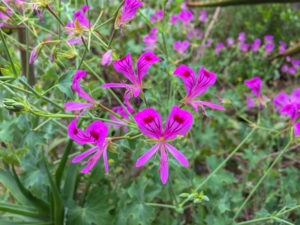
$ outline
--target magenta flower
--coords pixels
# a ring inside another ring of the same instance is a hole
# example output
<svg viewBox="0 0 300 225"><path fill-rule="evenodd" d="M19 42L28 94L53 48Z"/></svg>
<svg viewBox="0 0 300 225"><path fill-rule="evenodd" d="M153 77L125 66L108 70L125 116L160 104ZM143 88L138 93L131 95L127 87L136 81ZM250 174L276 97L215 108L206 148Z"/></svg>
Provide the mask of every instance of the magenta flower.
<svg viewBox="0 0 300 225"><path fill-rule="evenodd" d="M280 54L284 53L286 48L287 44L281 41L279 41L280 46L279 47L279 52Z"/></svg>
<svg viewBox="0 0 300 225"><path fill-rule="evenodd" d="M276 45L272 43L268 43L264 45L265 50L268 56L269 55L270 55L273 50L275 46Z"/></svg>
<svg viewBox="0 0 300 225"><path fill-rule="evenodd" d="M172 24L176 24L176 23L179 19L178 15L171 15L170 18L170 20Z"/></svg>
<svg viewBox="0 0 300 225"><path fill-rule="evenodd" d="M261 44L261 41L258 37L251 46L251 50L254 52L257 52Z"/></svg>
<svg viewBox="0 0 300 225"><path fill-rule="evenodd" d="M163 18L164 14L163 10L160 10L156 12L157 13L152 14L151 18L151 22L154 23L161 21Z"/></svg>
<svg viewBox="0 0 300 225"><path fill-rule="evenodd" d="M81 35L83 32L88 30L90 25L92 28L92 24L90 24L88 19L85 15L88 9L86 5L84 5L82 9L74 13L74 17L73 22L71 21L70 20L66 26L65 25L66 31L67 33L76 36ZM68 43L71 44L78 44L82 43L82 42L81 38L74 38L76 39L72 39L68 40Z"/></svg>
<svg viewBox="0 0 300 225"><path fill-rule="evenodd" d="M132 64L132 60L130 52L128 55L123 58L119 60L114 62L113 64L116 70L124 75L132 84L133 85L122 83L108 83L101 86L104 88L126 88L125 95L124 94L125 104L130 105L129 100L133 98L134 97L138 97L142 88L143 88L142 83L142 79L147 73L149 67L154 63L161 60L155 55L151 52L147 52L142 54L139 58L137 62L137 77L136 75Z"/></svg>
<svg viewBox="0 0 300 225"><path fill-rule="evenodd" d="M180 42L182 41L178 41L173 44L174 49L182 55L184 55L184 53L189 46L190 45L189 41L185 40L184 41Z"/></svg>
<svg viewBox="0 0 300 225"><path fill-rule="evenodd" d="M194 110L198 112L198 107L201 107L205 115L206 115L206 111L204 107L205 106L212 108L221 110L225 110L225 108L221 106L213 104L209 102L201 101L193 101L196 97L202 94L206 91L208 87L213 85L215 83L216 79L216 75L213 73L206 71L202 66L201 68L198 75L197 80L194 72L192 69L185 65L179 65L181 66L177 67L173 74L173 75L181 77L185 85L185 90L186 88L187 93L186 97L181 101L184 102L182 103L191 105L194 109Z"/></svg>
<svg viewBox="0 0 300 225"><path fill-rule="evenodd" d="M192 29L188 28L188 31L187 36L190 40L191 39L198 33L198 29Z"/></svg>
<svg viewBox="0 0 300 225"><path fill-rule="evenodd" d="M76 120L77 122L78 116L68 125L68 133L71 139L76 141L80 145L88 143L92 143L96 145L96 146L80 154L73 158L72 163L76 163L80 161L90 155L96 153L87 160L81 164L87 164L87 166L81 170L81 173L86 173L90 171L95 165L103 153L103 157L105 168L107 173L109 173L107 157L107 148L109 144L109 141L105 139L108 133L108 129L103 122L99 121L95 121L88 126L85 131L81 130L77 127Z"/></svg>
<svg viewBox="0 0 300 225"><path fill-rule="evenodd" d="M283 92L277 95L273 101L273 103L276 107L275 110L280 112L280 113L285 115L289 115L292 121L295 122L298 118L300 115L300 111L299 113L300 107L300 89L295 89L290 96Z"/></svg>
<svg viewBox="0 0 300 225"><path fill-rule="evenodd" d="M224 44L222 43L217 43L215 47L214 51L217 56L219 56L219 54L221 50L224 46Z"/></svg>
<svg viewBox="0 0 300 225"><path fill-rule="evenodd" d="M257 98L259 102L259 109L262 109L264 104L264 99L268 98L267 97L262 95L261 90L261 83L262 83L260 78L258 77L254 77L253 79L245 81L244 83L247 85L252 92ZM248 105L248 109L252 108L254 105L254 101L252 97L255 97L252 95L251 94L247 100Z"/></svg>
<svg viewBox="0 0 300 225"><path fill-rule="evenodd" d="M75 102L69 102L64 105L65 108L66 106L66 111L79 111L86 108L90 108L94 106L94 104L96 104L95 100L86 93L81 87L79 82L81 78L85 76L86 75L86 71L77 70L75 74L73 80L72 85L72 89L81 97L85 99L91 103Z"/></svg>
<svg viewBox="0 0 300 225"><path fill-rule="evenodd" d="M273 42L273 40L274 36L272 35L266 35L268 36L264 36L264 40L265 39L268 44L269 42L269 44Z"/></svg>
<svg viewBox="0 0 300 225"><path fill-rule="evenodd" d="M121 24L125 24L126 21L133 18L134 17L136 13L138 8L143 6L143 3L137 0L125 0L125 3L123 9L121 13L120 20Z"/></svg>
<svg viewBox="0 0 300 225"><path fill-rule="evenodd" d="M124 121L130 121L128 111L131 115L133 112L133 110L130 106L126 107L127 111L125 110L123 106L118 106L120 107L115 107L111 110L114 112L117 112L117 114L123 117L123 120L121 120L117 118L112 114L110 114L110 119L115 122L120 123L118 124L111 123L109 122L105 122L106 125L115 127L116 128L124 127L124 131L127 132L128 132L127 123ZM124 125L121 125L122 124Z"/></svg>
<svg viewBox="0 0 300 225"><path fill-rule="evenodd" d="M193 116L190 112L183 110L176 106L173 106L171 112L166 121L165 130L163 127L162 120L160 114L153 109L152 108L146 109L136 114L134 118L141 132L145 135L157 140L157 143L139 158L136 163L136 166L139 167L145 164L151 157L153 155L160 150L161 154L160 166L159 170L161 178L162 183L165 184L168 178L168 161L169 159L168 152L170 152L178 162L182 164L183 166L188 167L189 165L188 161L184 155L180 152L173 146L166 141L176 138L179 135L185 135L190 128L193 122Z"/></svg>
<svg viewBox="0 0 300 225"><path fill-rule="evenodd" d="M200 11L199 15L200 14L199 20L201 21L199 22L206 23L207 17L207 12L205 11Z"/></svg>
<svg viewBox="0 0 300 225"><path fill-rule="evenodd" d="M156 34L158 30L157 28L153 28L148 35L145 36L143 40L145 43L147 47L143 48L143 50L154 51L155 44L158 38L158 36Z"/></svg>
<svg viewBox="0 0 300 225"><path fill-rule="evenodd" d="M42 47L40 46L42 45L37 45L32 51L30 55L29 62L29 64L33 64L34 62L38 57L40 51Z"/></svg>
<svg viewBox="0 0 300 225"><path fill-rule="evenodd" d="M194 17L191 11L187 10L182 10L178 15L178 17L183 23L187 23L192 20L193 20Z"/></svg>
<svg viewBox="0 0 300 225"><path fill-rule="evenodd" d="M238 39L239 43L239 45L242 45L244 43L245 39L245 33L239 33Z"/></svg>
<svg viewBox="0 0 300 225"><path fill-rule="evenodd" d="M282 72L285 73L288 71L288 64L284 64L281 69Z"/></svg>
<svg viewBox="0 0 300 225"><path fill-rule="evenodd" d="M230 38L229 37L226 41L229 48L231 48L234 43L234 40Z"/></svg>
<svg viewBox="0 0 300 225"><path fill-rule="evenodd" d="M249 46L249 44L245 43L244 43L240 45L240 48L242 52L246 52L248 50Z"/></svg>
<svg viewBox="0 0 300 225"><path fill-rule="evenodd" d="M213 40L210 38L208 39L207 40L205 46L206 47L210 47L211 43L212 45Z"/></svg>

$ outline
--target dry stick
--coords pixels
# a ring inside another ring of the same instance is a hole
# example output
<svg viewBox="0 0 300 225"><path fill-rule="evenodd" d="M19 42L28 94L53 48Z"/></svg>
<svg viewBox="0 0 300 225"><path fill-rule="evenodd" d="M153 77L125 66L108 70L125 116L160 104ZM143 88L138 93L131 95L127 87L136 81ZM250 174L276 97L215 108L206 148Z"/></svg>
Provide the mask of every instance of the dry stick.
<svg viewBox="0 0 300 225"><path fill-rule="evenodd" d="M217 7L213 16L212 20L211 20L209 25L205 33L204 37L200 46L201 47L202 45L203 47L208 37L213 26L216 21L218 16L221 9L220 7ZM199 60L200 54L197 54L197 55L194 61L192 62L196 63Z"/></svg>

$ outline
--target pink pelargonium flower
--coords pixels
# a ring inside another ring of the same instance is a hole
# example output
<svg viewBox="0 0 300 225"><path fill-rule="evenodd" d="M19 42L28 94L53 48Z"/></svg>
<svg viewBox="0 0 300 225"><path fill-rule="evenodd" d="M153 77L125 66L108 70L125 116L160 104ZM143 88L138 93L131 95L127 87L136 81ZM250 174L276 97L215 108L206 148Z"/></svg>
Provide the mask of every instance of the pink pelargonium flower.
<svg viewBox="0 0 300 225"><path fill-rule="evenodd" d="M233 43L234 45L234 40L230 38L229 38L226 40L228 47L232 47Z"/></svg>
<svg viewBox="0 0 300 225"><path fill-rule="evenodd" d="M258 37L257 40L256 38L253 44L251 44L251 49L253 52L257 52L261 44L261 41Z"/></svg>
<svg viewBox="0 0 300 225"><path fill-rule="evenodd" d="M85 99L91 103L75 102L69 102L64 105L65 108L66 106L66 111L79 111L86 108L90 108L94 106L96 104L95 100L86 93L81 87L79 82L81 78L85 76L86 75L86 71L77 70L75 74L73 80L72 85L72 89L81 97Z"/></svg>
<svg viewBox="0 0 300 225"><path fill-rule="evenodd" d="M299 136L300 134L300 121L298 122L293 126L294 128L294 133L295 137Z"/></svg>
<svg viewBox="0 0 300 225"><path fill-rule="evenodd" d="M201 107L205 115L206 115L206 111L204 107L205 106L212 108L221 110L225 110L225 108L221 106L208 102L202 101L193 101L196 97L202 94L206 91L208 87L213 85L215 83L216 79L216 75L213 73L206 71L202 66L198 74L197 81L194 71L189 67L185 65L179 65L181 66L177 67L173 74L173 75L181 77L185 85L185 88L187 92L187 93L186 97L181 101L185 104L187 104L191 105L198 113L198 107Z"/></svg>
<svg viewBox="0 0 300 225"><path fill-rule="evenodd" d="M222 43L217 43L215 47L214 51L217 56L219 56L220 52L224 46L224 44Z"/></svg>
<svg viewBox="0 0 300 225"><path fill-rule="evenodd" d="M111 123L109 122L105 122L106 125L118 128L123 127L125 132L128 132L127 123L124 121L130 121L128 111L131 115L133 113L133 109L131 107L127 106L126 109L128 110L125 110L123 106L118 106L120 107L115 107L111 110L114 112L118 112L116 113L124 118L124 120L121 120L117 118L112 114L110 114L110 119L115 122L120 123L118 124Z"/></svg>
<svg viewBox="0 0 300 225"><path fill-rule="evenodd" d="M205 11L200 11L199 15L200 14L199 20L201 21L199 22L206 23L207 17L207 12Z"/></svg>
<svg viewBox="0 0 300 225"><path fill-rule="evenodd" d="M249 44L248 43L244 43L240 45L240 48L242 52L246 52L248 50L249 46Z"/></svg>
<svg viewBox="0 0 300 225"><path fill-rule="evenodd" d="M269 55L270 55L273 50L275 46L276 45L272 43L268 43L264 45L265 50L268 56Z"/></svg>
<svg viewBox="0 0 300 225"><path fill-rule="evenodd" d="M238 39L239 43L239 45L242 45L244 43L245 39L245 33L239 33Z"/></svg>
<svg viewBox="0 0 300 225"><path fill-rule="evenodd" d="M154 23L161 21L163 18L164 14L163 10L160 10L156 12L157 13L152 14L151 18L151 22Z"/></svg>
<svg viewBox="0 0 300 225"><path fill-rule="evenodd" d="M265 36L264 37L265 41L270 44L271 42L272 44L273 40L274 36L272 35L267 35Z"/></svg>
<svg viewBox="0 0 300 225"><path fill-rule="evenodd" d="M85 14L87 13L88 8L85 4L82 9L74 13L74 17L73 22L71 21L70 20L66 26L65 26L67 34L72 34L76 36L81 34L83 32L88 30L91 25L92 28L92 24L89 21ZM71 44L78 44L82 43L82 42L81 38L74 38L76 39L72 39L68 40L68 43Z"/></svg>
<svg viewBox="0 0 300 225"><path fill-rule="evenodd" d="M120 17L120 22L121 24L125 24L126 21L130 19L134 18L134 17L136 13L138 8L143 6L143 3L137 0L125 0L125 3L122 11Z"/></svg>
<svg viewBox="0 0 300 225"><path fill-rule="evenodd" d="M275 110L284 115L289 115L293 123L294 122L300 117L300 89L295 89L290 96L283 92L276 96L274 100L273 99L273 103L276 107Z"/></svg>
<svg viewBox="0 0 300 225"><path fill-rule="evenodd" d="M260 78L258 77L254 77L253 79L245 81L244 83L247 85L252 92L257 98L259 102L259 108L262 109L264 104L264 100L268 98L267 97L262 95L261 90L261 85L262 83ZM248 109L252 108L254 105L253 103L254 101L252 97L255 97L252 95L251 94L247 100L248 105Z"/></svg>
<svg viewBox="0 0 300 225"><path fill-rule="evenodd" d="M179 19L178 15L171 15L170 18L170 20L172 24L176 24L176 23Z"/></svg>
<svg viewBox="0 0 300 225"><path fill-rule="evenodd" d="M192 20L193 20L194 17L192 12L188 10L183 10L178 14L178 18L184 23L186 23Z"/></svg>
<svg viewBox="0 0 300 225"><path fill-rule="evenodd" d="M103 157L105 168L107 173L109 173L107 157L107 148L110 142L105 138L108 134L108 129L103 122L99 121L95 121L88 126L85 131L81 130L77 127L76 120L77 122L78 116L68 125L68 133L71 139L76 141L80 145L88 143L92 143L96 145L96 146L80 154L73 158L72 163L76 163L80 161L90 155L96 153L87 160L81 164L87 164L87 166L81 170L81 173L86 173L90 171L95 165L103 153Z"/></svg>
<svg viewBox="0 0 300 225"><path fill-rule="evenodd" d="M169 151L179 163L180 162L183 166L188 167L189 165L188 161L184 155L180 152L173 146L166 141L176 138L179 135L185 135L189 130L192 125L193 121L193 116L190 112L183 110L176 106L173 106L171 112L166 121L165 129L163 129L162 119L159 113L152 108L146 109L136 114L134 118L141 132L145 135L157 140L157 143L139 158L136 163L136 166L139 167L145 164L151 157L153 155L160 150L161 153L160 166L159 170L162 183L165 184L168 178L168 162L169 158L168 153Z"/></svg>
<svg viewBox="0 0 300 225"><path fill-rule="evenodd" d="M126 105L130 105L129 100L133 98L134 97L138 97L142 88L143 88L142 83L142 79L147 73L149 67L154 63L161 60L155 55L151 52L147 52L142 54L139 58L137 62L137 77L136 75L132 64L132 60L130 52L127 56L119 60L114 62L113 64L116 70L124 75L132 84L133 85L122 83L108 83L101 86L104 88L126 88L125 95L124 94L125 103Z"/></svg>
<svg viewBox="0 0 300 225"><path fill-rule="evenodd" d="M143 40L145 43L147 47L143 48L143 50L153 51L155 46L156 40L157 42L158 36L156 34L158 30L157 28L153 28L148 35L145 36Z"/></svg>
<svg viewBox="0 0 300 225"><path fill-rule="evenodd" d="M281 41L279 41L280 46L279 47L279 52L280 54L284 53L286 48L287 44Z"/></svg>
<svg viewBox="0 0 300 225"><path fill-rule="evenodd" d="M175 42L173 45L174 49L178 52L183 55L185 51L186 51L190 44L189 41L186 40L182 41L178 40L180 41Z"/></svg>

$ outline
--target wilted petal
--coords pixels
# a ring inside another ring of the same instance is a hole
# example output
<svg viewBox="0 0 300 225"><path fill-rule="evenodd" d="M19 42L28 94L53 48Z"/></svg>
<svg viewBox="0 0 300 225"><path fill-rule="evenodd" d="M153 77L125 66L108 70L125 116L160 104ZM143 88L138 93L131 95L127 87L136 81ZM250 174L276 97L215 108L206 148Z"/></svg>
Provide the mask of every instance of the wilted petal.
<svg viewBox="0 0 300 225"><path fill-rule="evenodd" d="M93 107L93 104L88 103L76 102L69 102L65 104L64 103L64 107L66 107L65 111L79 111L86 108L90 108Z"/></svg>
<svg viewBox="0 0 300 225"><path fill-rule="evenodd" d="M177 106L173 106L172 110L166 121L166 123L163 135L164 135L165 139L170 139L174 138L178 135L185 135L186 133L190 128L193 122L193 115L189 112L181 109Z"/></svg>
<svg viewBox="0 0 300 225"><path fill-rule="evenodd" d="M136 167L139 167L145 164L157 150L158 150L160 145L158 144L156 144L151 148L138 159L136 163Z"/></svg>
<svg viewBox="0 0 300 225"><path fill-rule="evenodd" d="M281 110L284 106L290 103L289 96L285 93L281 92L283 93L278 94L273 101L273 103L276 107L275 110L277 111Z"/></svg>
<svg viewBox="0 0 300 225"><path fill-rule="evenodd" d="M141 83L142 78L146 75L149 67L154 63L161 60L155 54L151 52L145 52L147 53L143 53L139 58L137 62L137 71L139 83Z"/></svg>
<svg viewBox="0 0 300 225"><path fill-rule="evenodd" d="M185 65L180 65L180 66L176 68L176 70L172 73L176 76L177 76L181 77L185 85L185 88L188 94L188 96L191 92L195 84L195 74L193 70L189 67Z"/></svg>
<svg viewBox="0 0 300 225"><path fill-rule="evenodd" d="M112 62L112 50L107 51L103 56L102 59L102 66L107 66L111 64Z"/></svg>
<svg viewBox="0 0 300 225"><path fill-rule="evenodd" d="M125 3L123 9L121 13L121 15L120 19L121 23L123 23L127 20L132 19L135 15L137 11L138 8L143 6L143 3L137 0L125 0Z"/></svg>
<svg viewBox="0 0 300 225"><path fill-rule="evenodd" d="M38 58L39 48L40 50L40 45L39 45L35 47L32 51L30 55L29 64L31 64Z"/></svg>
<svg viewBox="0 0 300 225"><path fill-rule="evenodd" d="M96 146L78 155L73 158L72 163L76 163L80 161L93 153L99 149L98 146Z"/></svg>
<svg viewBox="0 0 300 225"><path fill-rule="evenodd" d="M200 95L206 91L208 87L213 85L215 83L216 79L216 75L213 73L206 70L202 67L201 68L199 72L195 86L192 91L191 95L189 96L191 100L192 99Z"/></svg>
<svg viewBox="0 0 300 225"><path fill-rule="evenodd" d="M173 146L167 143L166 144L165 143L166 147L170 152L176 159L179 163L180 162L183 166L188 167L189 165L188 161L184 155Z"/></svg>
<svg viewBox="0 0 300 225"><path fill-rule="evenodd" d="M137 78L136 76L133 68L131 55L129 52L125 57L119 60L114 62L113 65L117 71L121 73L134 84L137 84Z"/></svg>
<svg viewBox="0 0 300 225"><path fill-rule="evenodd" d="M161 117L158 112L151 108L147 109L145 109L135 115L134 118L141 132L145 135L147 135L153 138L159 139L161 137L162 131L162 122Z"/></svg>
<svg viewBox="0 0 300 225"><path fill-rule="evenodd" d="M81 78L85 76L86 75L86 71L77 70L74 76L74 78L72 84L72 86L73 90L77 92L79 96L93 103L95 102L93 98L88 95L81 87L79 82Z"/></svg>

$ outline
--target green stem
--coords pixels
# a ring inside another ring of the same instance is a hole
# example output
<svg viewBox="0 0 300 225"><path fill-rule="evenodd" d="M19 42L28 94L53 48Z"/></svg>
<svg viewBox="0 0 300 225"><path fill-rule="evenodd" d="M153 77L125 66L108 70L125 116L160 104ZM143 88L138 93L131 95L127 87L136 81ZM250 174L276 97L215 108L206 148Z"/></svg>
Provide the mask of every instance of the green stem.
<svg viewBox="0 0 300 225"><path fill-rule="evenodd" d="M246 199L239 208L236 213L233 219L234 220L238 217L240 213L252 196L270 172L276 164L282 157L287 150L289 146L292 142L292 137L291 137L288 143L281 152L275 159L271 165L268 169L260 179L250 193Z"/></svg>
<svg viewBox="0 0 300 225"><path fill-rule="evenodd" d="M253 128L251 131L242 141L230 154L218 167L203 180L195 190L196 192L209 180L224 166L226 165L226 164L229 160L241 147L252 135L256 129L257 128ZM181 207L187 202L192 199L190 198L192 197L187 197L181 204L180 203Z"/></svg>
<svg viewBox="0 0 300 225"><path fill-rule="evenodd" d="M46 8L57 20L63 27L65 26L61 20L49 6L47 4Z"/></svg>
<svg viewBox="0 0 300 225"><path fill-rule="evenodd" d="M3 43L4 47L5 50L9 60L14 73L15 77L18 77L18 74L15 67L9 52L8 48L6 44L6 42L4 38L2 29L0 29L0 36Z"/></svg>
<svg viewBox="0 0 300 225"><path fill-rule="evenodd" d="M176 207L172 205L163 204L155 203L144 203L149 206L160 207L169 208L176 209Z"/></svg>

